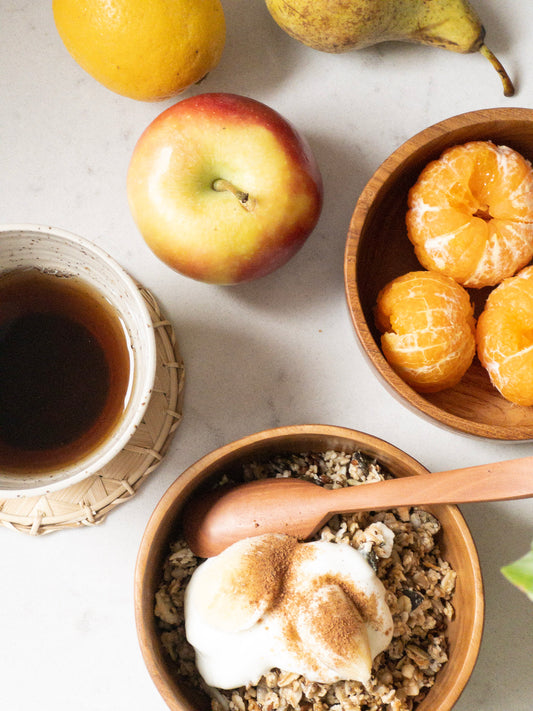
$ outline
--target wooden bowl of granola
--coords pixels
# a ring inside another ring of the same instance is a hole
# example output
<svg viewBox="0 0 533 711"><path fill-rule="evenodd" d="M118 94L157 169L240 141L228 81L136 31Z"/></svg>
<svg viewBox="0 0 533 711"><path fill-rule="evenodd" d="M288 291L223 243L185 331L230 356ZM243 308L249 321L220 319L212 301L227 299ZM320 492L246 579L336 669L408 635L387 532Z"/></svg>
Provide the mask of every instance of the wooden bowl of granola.
<svg viewBox="0 0 533 711"><path fill-rule="evenodd" d="M381 334L376 326L374 311L379 291L393 279L409 272L422 270L407 235L406 222L408 193L427 164L438 158L446 148L472 141L491 141L495 144L508 146L533 162L533 110L517 108L496 108L476 111L452 117L427 128L406 141L379 166L359 197L350 224L346 245L344 267L346 296L353 324L361 347L379 378L391 394L410 409L439 425L465 434L504 441L533 440L533 408L516 405L506 400L491 383L487 372L476 357L458 384L440 392L426 393L417 392L400 377L385 359L381 345ZM476 319L483 309L490 287L467 289L474 306Z"/></svg>
<svg viewBox="0 0 533 711"><path fill-rule="evenodd" d="M193 654L184 637L182 603L183 587L197 563L181 538L181 514L192 493L228 478L239 480L261 476L288 475L308 476L327 486L347 485L382 476L424 476L428 472L421 464L391 444L367 434L335 426L305 425L283 427L250 435L211 452L187 469L167 490L151 516L142 539L135 571L135 616L140 647L149 673L171 711L203 711L211 708L211 700L198 683ZM372 525L378 516L397 532L392 558L376 567L388 592L396 633L390 648L375 658L373 672L376 680L371 700L375 703L385 696L407 699L398 709L414 708L418 711L449 711L457 701L475 665L481 641L484 613L484 599L482 581L476 548L463 517L456 506L446 505L414 509L364 513L356 527ZM345 530L342 516L331 520L328 536ZM247 693L242 689L237 692L247 708ZM363 686L359 685L360 699L368 703ZM283 689L275 687L273 692L283 697ZM406 569L396 567L409 560Z"/></svg>

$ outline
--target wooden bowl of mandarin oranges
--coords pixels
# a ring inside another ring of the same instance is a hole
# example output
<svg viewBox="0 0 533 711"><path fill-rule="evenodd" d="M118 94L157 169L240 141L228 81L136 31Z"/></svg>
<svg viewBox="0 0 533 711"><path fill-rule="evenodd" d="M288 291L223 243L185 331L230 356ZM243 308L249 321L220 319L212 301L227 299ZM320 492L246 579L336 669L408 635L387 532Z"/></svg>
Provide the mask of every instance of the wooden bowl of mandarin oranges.
<svg viewBox="0 0 533 711"><path fill-rule="evenodd" d="M443 426L470 435L506 441L533 440L533 230L533 110L517 108L495 108L458 115L427 128L401 145L375 172L361 194L351 219L345 253L345 287L352 321L364 352L392 394L413 410Z"/></svg>

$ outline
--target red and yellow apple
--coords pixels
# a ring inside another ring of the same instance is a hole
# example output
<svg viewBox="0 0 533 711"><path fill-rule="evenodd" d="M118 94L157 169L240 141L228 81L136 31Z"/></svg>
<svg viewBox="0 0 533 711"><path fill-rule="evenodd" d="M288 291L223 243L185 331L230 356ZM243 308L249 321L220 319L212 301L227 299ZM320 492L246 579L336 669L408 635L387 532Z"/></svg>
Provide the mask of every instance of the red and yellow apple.
<svg viewBox="0 0 533 711"><path fill-rule="evenodd" d="M208 283L229 284L250 280L266 275L282 265L301 247L317 223L322 208L322 181L317 163L307 143L288 121L271 108L254 99L227 93L206 93L180 101L160 114L145 130L135 146L128 169L127 184L128 201L135 221L146 243L161 260L183 275Z"/></svg>

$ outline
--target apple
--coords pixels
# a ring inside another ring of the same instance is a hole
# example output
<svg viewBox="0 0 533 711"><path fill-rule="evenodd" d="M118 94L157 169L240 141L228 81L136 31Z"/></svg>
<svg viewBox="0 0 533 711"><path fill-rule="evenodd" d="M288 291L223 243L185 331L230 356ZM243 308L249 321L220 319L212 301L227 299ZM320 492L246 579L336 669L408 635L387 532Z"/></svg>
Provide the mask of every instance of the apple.
<svg viewBox="0 0 533 711"><path fill-rule="evenodd" d="M247 97L225 93L205 93L180 101L157 116L141 135L132 153L127 178L128 202L139 231L150 248L161 260L181 274L207 283L230 284L251 280L268 274L288 261L303 244L317 223L322 207L323 187L318 165L306 141L285 118L265 104Z"/></svg>

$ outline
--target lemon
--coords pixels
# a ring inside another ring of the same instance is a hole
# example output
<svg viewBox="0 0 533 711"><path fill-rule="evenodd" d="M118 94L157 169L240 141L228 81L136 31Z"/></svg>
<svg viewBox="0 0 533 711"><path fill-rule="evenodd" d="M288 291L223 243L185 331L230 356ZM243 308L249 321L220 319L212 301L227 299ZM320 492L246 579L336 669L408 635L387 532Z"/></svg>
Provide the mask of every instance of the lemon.
<svg viewBox="0 0 533 711"><path fill-rule="evenodd" d="M225 18L220 0L53 0L53 13L58 32L67 49L82 68L107 88L119 94L138 100L155 101L164 99L180 93L201 79L219 63L225 43Z"/></svg>

